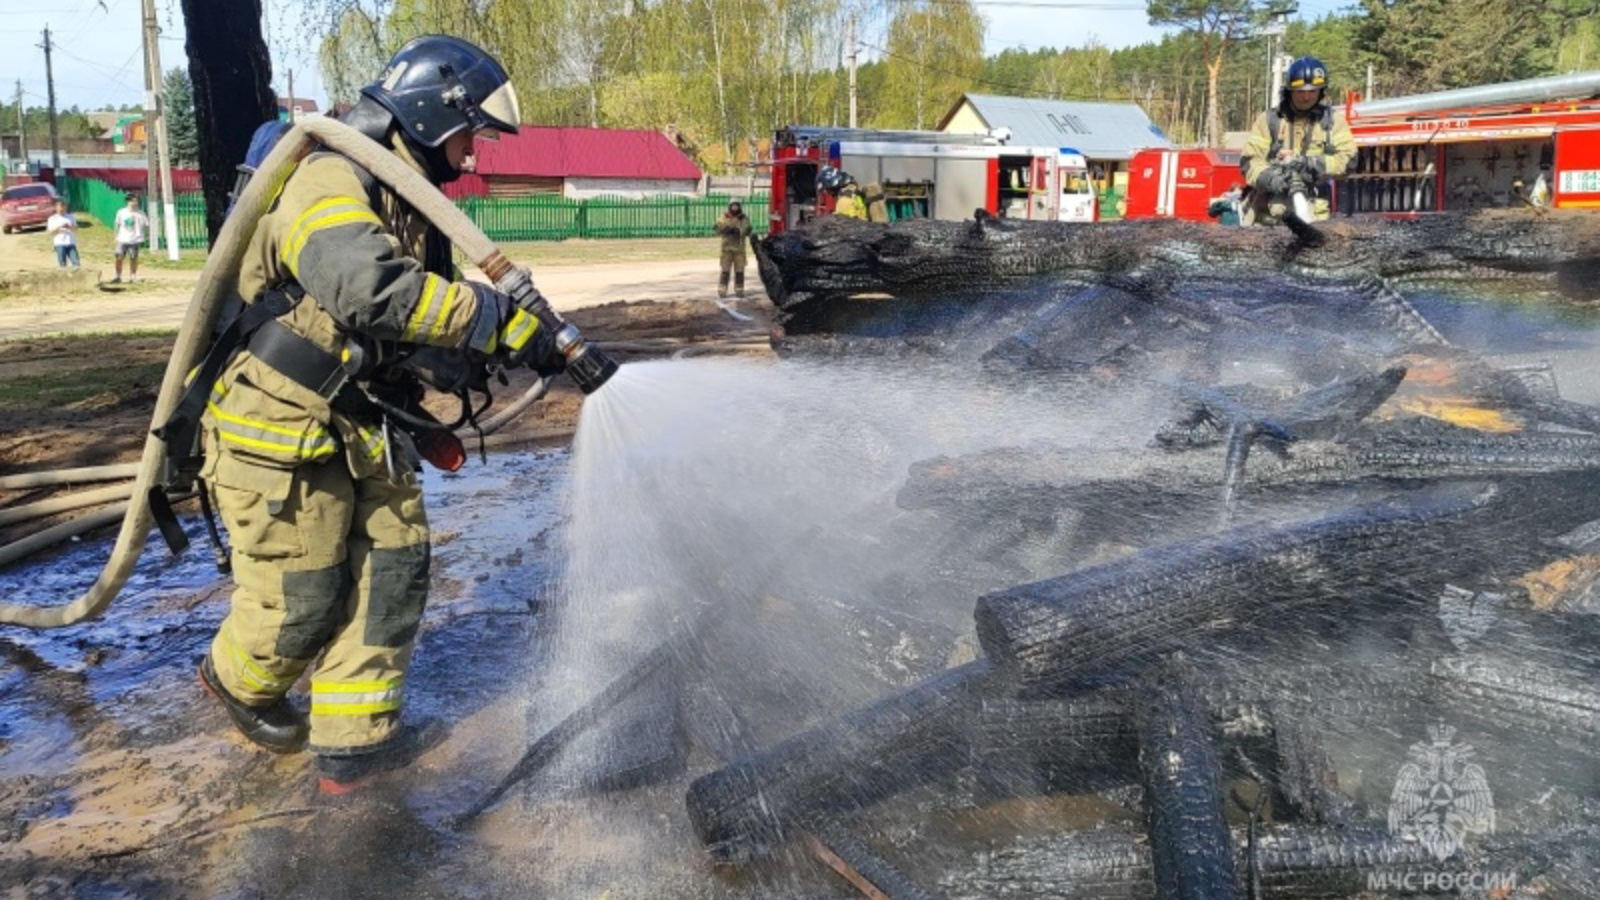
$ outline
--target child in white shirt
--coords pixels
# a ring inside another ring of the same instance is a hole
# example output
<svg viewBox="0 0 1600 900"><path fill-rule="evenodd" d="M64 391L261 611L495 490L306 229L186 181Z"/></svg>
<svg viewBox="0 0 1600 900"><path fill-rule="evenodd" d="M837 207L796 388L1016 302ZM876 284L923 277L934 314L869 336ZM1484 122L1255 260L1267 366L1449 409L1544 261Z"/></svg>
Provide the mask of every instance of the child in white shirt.
<svg viewBox="0 0 1600 900"><path fill-rule="evenodd" d="M70 260L72 268L80 268L81 264L76 239L76 231L77 225L75 215L68 210L66 200L58 199L55 203L55 213L48 218L45 229L52 237L59 267L66 268Z"/></svg>

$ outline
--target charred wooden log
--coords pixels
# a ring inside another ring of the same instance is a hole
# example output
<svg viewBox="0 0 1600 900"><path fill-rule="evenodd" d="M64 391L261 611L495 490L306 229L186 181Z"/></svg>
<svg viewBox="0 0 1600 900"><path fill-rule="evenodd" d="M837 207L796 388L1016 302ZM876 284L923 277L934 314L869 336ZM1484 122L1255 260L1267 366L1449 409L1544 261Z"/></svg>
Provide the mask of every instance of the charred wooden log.
<svg viewBox="0 0 1600 900"><path fill-rule="evenodd" d="M1259 430L1263 436L1282 441L1325 440L1344 436L1355 425L1363 421L1392 396L1406 375L1404 366L1391 366L1384 370L1337 380L1284 398L1264 396L1264 392L1248 388L1213 388L1198 386L1187 391L1190 408L1177 422L1157 434L1157 444L1180 450L1225 442L1229 434L1253 423L1267 424Z"/></svg>
<svg viewBox="0 0 1600 900"><path fill-rule="evenodd" d="M812 821L824 815L860 809L907 789L948 775L964 765L970 756L970 738L976 711L992 680L993 669L982 660L937 675L910 689L829 722L695 780L686 795L690 819L701 841L711 845L782 840L787 825Z"/></svg>
<svg viewBox="0 0 1600 900"><path fill-rule="evenodd" d="M1442 657L1432 662L1431 686L1444 707L1457 715L1523 740L1553 741L1592 756L1600 750L1600 677L1590 668L1558 667L1520 657L1515 645L1502 649Z"/></svg>
<svg viewBox="0 0 1600 900"><path fill-rule="evenodd" d="M1235 529L1193 544L1159 548L1056 578L985 595L976 604L977 634L988 656L1025 689L1046 689L1068 684L1080 676L1180 649L1200 633L1238 627L1238 623L1270 610L1277 613L1319 601L1339 603L1359 584L1370 585L1373 571L1387 573L1386 589L1402 594L1416 590L1409 577L1438 578L1437 566L1420 558L1419 533L1470 517L1485 501L1469 490L1421 491L1400 501L1359 508L1292 525L1258 525Z"/></svg>
<svg viewBox="0 0 1600 900"><path fill-rule="evenodd" d="M1227 900L1236 896L1233 850L1223 810L1222 767L1218 751L1219 737L1205 708L1188 684L1184 665L1168 664L1138 688L1135 716L1139 747L1138 758L1144 792L1153 876L1158 900Z"/></svg>
<svg viewBox="0 0 1600 900"><path fill-rule="evenodd" d="M1109 539L1139 539L1149 531L1152 519L1168 524L1199 513L1209 522L1223 503L1228 474L1226 453L1217 448L1178 453L1149 450L1088 451L1004 448L957 458L938 457L912 464L896 501L904 509L1045 511L1075 508L1093 512L1097 532ZM1239 502L1270 504L1328 486L1462 478L1506 478L1600 471L1600 436L1549 432L1496 434L1415 422L1410 427L1375 429L1341 441L1300 441L1281 454L1257 453L1236 473ZM1525 492L1546 493L1541 481L1528 482ZM1582 506L1552 495L1548 499L1573 507Z"/></svg>
<svg viewBox="0 0 1600 900"><path fill-rule="evenodd" d="M1087 695L1047 700L1027 700L1010 697L985 697L980 706L972 747L974 772L983 791L995 796L1025 796L1046 793L1087 793L1136 782L1138 746L1131 710L1132 700L1124 690L1102 690Z"/></svg>
<svg viewBox="0 0 1600 900"><path fill-rule="evenodd" d="M1301 246L1285 232L1268 229L1223 229L1183 222L1129 222L1086 225L1005 221L991 218L963 223L912 220L883 226L830 217L757 243L759 267L768 293L792 329L803 330L825 324L831 312L821 307L846 303L856 294L877 293L904 299L944 294L955 286L975 297L1044 276L1061 283L1096 284L1114 272L1163 271L1241 281L1272 273L1355 282L1362 277L1426 280L1465 272L1467 278L1533 276L1543 287L1550 273L1558 273L1561 288L1592 300L1600 280L1593 278L1600 255L1600 224L1580 212L1541 216L1495 214L1444 215L1406 223L1356 219L1323 226L1324 244L1314 250Z"/></svg>
<svg viewBox="0 0 1600 900"><path fill-rule="evenodd" d="M1277 803L1283 804L1279 817L1315 825L1346 825L1353 819L1353 802L1340 791L1337 771L1324 738L1326 731L1312 721L1295 715L1291 705L1285 704L1267 706L1276 750L1276 760L1271 775Z"/></svg>

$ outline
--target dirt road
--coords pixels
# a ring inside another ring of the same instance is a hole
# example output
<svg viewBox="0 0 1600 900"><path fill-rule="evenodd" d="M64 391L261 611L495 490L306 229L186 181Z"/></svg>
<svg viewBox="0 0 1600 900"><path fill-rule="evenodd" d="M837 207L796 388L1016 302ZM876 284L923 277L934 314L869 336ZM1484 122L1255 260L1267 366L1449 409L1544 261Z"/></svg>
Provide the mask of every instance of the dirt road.
<svg viewBox="0 0 1600 900"><path fill-rule="evenodd" d="M9 298L0 303L0 342L54 335L141 329L177 329L190 301L195 272L145 272L141 282L130 284L100 284L99 289L46 296ZM714 296L718 262L713 258L702 259L549 266L535 268L535 282L560 313L615 302L707 300Z"/></svg>

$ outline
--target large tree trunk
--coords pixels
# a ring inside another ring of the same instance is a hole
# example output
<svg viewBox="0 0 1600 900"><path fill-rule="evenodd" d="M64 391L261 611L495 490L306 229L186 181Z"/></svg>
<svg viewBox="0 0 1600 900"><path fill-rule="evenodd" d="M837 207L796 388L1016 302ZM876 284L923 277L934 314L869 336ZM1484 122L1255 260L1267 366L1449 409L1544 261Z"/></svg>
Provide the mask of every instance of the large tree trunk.
<svg viewBox="0 0 1600 900"><path fill-rule="evenodd" d="M1285 228L1233 228L1183 221L1133 221L1087 224L993 219L959 222L914 219L883 225L830 216L756 242L758 269L784 329L791 335L809 332L896 334L883 326L908 305L934 300L955 301L991 317L997 311L992 294L1102 284L1151 288L1207 282L1246 286L1270 277L1303 289L1329 289L1375 302L1394 299L1392 287L1450 282L1557 291L1574 300L1600 300L1600 218L1581 210L1556 210L1543 215L1503 211L1437 215L1408 223L1362 218L1317 223L1323 243L1314 249L1301 245Z"/></svg>
<svg viewBox="0 0 1600 900"><path fill-rule="evenodd" d="M187 31L186 49L193 86L200 166L206 209L208 239L214 242L221 228L228 205L228 195L235 182L236 166L244 161L254 129L277 115L277 100L271 85L271 60L261 32L262 6L260 0L181 0Z"/></svg>

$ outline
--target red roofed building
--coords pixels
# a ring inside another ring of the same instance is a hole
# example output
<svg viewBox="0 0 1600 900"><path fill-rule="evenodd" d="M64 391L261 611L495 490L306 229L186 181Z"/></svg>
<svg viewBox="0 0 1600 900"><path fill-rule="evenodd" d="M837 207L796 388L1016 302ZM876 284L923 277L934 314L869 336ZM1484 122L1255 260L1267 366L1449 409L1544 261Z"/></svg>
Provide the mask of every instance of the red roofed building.
<svg viewBox="0 0 1600 900"><path fill-rule="evenodd" d="M452 198L467 196L519 196L538 193L560 194L572 200L602 195L637 197L662 194L696 194L703 173L664 133L649 130L607 129L521 125L518 135L503 135L498 142L478 141L476 174L466 174L445 189Z"/></svg>

